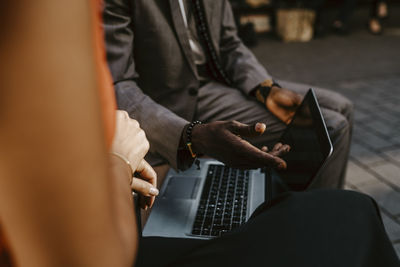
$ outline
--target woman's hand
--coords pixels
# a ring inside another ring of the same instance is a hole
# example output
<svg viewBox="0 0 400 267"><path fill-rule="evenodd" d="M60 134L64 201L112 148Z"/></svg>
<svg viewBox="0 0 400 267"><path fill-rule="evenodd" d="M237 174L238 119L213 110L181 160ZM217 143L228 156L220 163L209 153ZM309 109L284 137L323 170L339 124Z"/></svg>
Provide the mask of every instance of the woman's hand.
<svg viewBox="0 0 400 267"><path fill-rule="evenodd" d="M118 110L116 112L116 128L114 137L110 153L114 152L123 156L130 161L133 172L136 172L144 157L147 153L149 149L149 143L145 135L144 131L140 128L139 123L135 120L131 119L126 111Z"/></svg>
<svg viewBox="0 0 400 267"><path fill-rule="evenodd" d="M152 206L155 198L158 194L158 190L156 187L157 177L155 172L151 166L144 160L144 157L147 153L149 149L149 143L145 135L144 131L140 128L139 123L135 120L131 119L126 111L117 110L116 115L116 129L111 150L110 152L118 154L126 158L130 163L134 176L131 184L131 188L142 196L141 207L145 209Z"/></svg>
<svg viewBox="0 0 400 267"><path fill-rule="evenodd" d="M157 181L157 176L155 172L151 166L143 159L139 165L138 169L136 171L137 177L133 177L131 185L132 190L136 192L140 195L140 204L141 208L147 210L147 208L151 208L154 202L155 198L159 193L159 191L156 187Z"/></svg>

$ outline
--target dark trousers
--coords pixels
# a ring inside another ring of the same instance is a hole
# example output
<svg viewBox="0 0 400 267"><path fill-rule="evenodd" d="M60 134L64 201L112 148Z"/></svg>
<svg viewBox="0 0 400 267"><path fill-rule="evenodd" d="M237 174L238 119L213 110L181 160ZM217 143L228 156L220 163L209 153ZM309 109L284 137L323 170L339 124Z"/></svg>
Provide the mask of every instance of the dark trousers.
<svg viewBox="0 0 400 267"><path fill-rule="evenodd" d="M400 262L386 233L376 203L368 196L351 191L333 190L315 190L301 193L284 193L275 198L269 207L261 205L246 224L232 232L221 237L210 240L180 239L155 237L141 239L136 266L261 266L285 266L308 267L317 266L328 267L387 266L385 267L400 266Z"/></svg>

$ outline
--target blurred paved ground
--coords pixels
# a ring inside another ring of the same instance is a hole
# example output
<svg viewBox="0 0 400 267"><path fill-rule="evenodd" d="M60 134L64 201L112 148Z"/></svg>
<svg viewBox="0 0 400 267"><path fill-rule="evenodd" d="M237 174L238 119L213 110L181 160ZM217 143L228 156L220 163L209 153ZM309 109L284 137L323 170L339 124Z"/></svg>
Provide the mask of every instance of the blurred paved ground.
<svg viewBox="0 0 400 267"><path fill-rule="evenodd" d="M355 105L355 120L353 140L350 161L348 166L346 188L363 192L368 194L375 198L381 208L384 224L400 258L400 4L391 7L391 15L386 24L387 28L383 36L372 36L366 31L365 26L368 10L364 8L357 12L353 20L353 32L347 36L339 36L331 35L305 43L291 43L285 44L274 38L262 38L257 47L252 48L259 59L276 78L306 83L335 90L342 93L351 99Z"/></svg>

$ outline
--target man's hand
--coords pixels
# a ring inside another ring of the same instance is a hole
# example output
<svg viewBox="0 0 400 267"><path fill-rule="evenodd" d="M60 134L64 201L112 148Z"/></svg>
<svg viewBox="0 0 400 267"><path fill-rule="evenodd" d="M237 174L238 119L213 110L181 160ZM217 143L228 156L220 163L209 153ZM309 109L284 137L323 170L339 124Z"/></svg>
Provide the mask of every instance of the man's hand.
<svg viewBox="0 0 400 267"><path fill-rule="evenodd" d="M266 126L262 123L258 123L254 125L248 125L240 123L236 121L218 121L205 124L196 125L193 129L192 134L192 146L195 152L205 154L219 160L232 167L244 169L254 169L267 166L273 167L281 170L286 168L286 162L279 157L290 150L289 145L277 145L271 153L267 153L266 147L260 150L241 137L255 137L261 135L265 130Z"/></svg>
<svg viewBox="0 0 400 267"><path fill-rule="evenodd" d="M278 118L285 123L288 124L290 123L294 115L297 108L301 102L301 98L298 94L294 92L284 88L280 88L276 86L272 86L269 94L265 102L265 104L268 109L272 113Z"/></svg>
<svg viewBox="0 0 400 267"><path fill-rule="evenodd" d="M290 90L284 88L280 88L280 86L273 82L273 80L268 79L259 85L255 93L256 99L263 103L264 103L268 110L269 110L279 119L288 125L290 123L294 115L297 108L301 102L301 97L296 93Z"/></svg>

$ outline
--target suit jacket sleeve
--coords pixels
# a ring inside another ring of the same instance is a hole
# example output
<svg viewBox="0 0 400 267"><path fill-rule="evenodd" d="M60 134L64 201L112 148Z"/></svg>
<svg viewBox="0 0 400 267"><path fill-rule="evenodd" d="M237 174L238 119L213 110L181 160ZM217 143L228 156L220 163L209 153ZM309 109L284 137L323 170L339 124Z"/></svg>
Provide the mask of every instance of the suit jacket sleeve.
<svg viewBox="0 0 400 267"><path fill-rule="evenodd" d="M118 108L127 111L131 117L137 120L146 134L151 146L149 151L157 153L167 160L177 170L177 151L183 128L188 122L174 113L154 101L141 90L136 82L139 76L135 69L135 64L133 54L134 35L133 31L131 14L133 14L129 0L107 0L105 4L104 15L104 22L106 43L107 57L109 65L114 81ZM142 51L142 53L147 53L150 51Z"/></svg>
<svg viewBox="0 0 400 267"><path fill-rule="evenodd" d="M229 77L233 83L234 87L238 88L247 94L262 82L267 79L272 79L263 66L258 61L253 54L242 42L238 36L233 14L231 7L228 0L224 0L224 5L222 9L221 21L222 27L221 26L220 49L220 55L223 66Z"/></svg>

